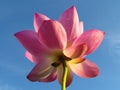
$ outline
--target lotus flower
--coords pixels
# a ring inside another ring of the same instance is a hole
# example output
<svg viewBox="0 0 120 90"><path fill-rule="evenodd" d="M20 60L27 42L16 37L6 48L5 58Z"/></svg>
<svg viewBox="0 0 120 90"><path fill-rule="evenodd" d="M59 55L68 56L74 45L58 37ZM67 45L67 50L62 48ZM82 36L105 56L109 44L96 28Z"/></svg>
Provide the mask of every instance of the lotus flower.
<svg viewBox="0 0 120 90"><path fill-rule="evenodd" d="M25 55L31 62L35 63L35 67L32 70L28 75L27 78L32 81L47 82L51 82L57 79L61 85L62 81L63 71L63 65L65 62L68 68L67 81L66 83L68 87L71 83L73 78L73 73L74 73L80 77L86 78L90 78L95 77L99 74L99 70L97 66L97 65L85 58L85 57L93 52L100 44L103 39L104 35L104 32L100 30L94 29L88 30L84 32L83 31L83 22L79 20L77 12L77 11L74 5L68 9L60 16L59 20L52 20L43 14L35 13L34 18L34 25L35 31L29 30L24 30L15 34L16 37L24 47L27 51L26 51Z"/></svg>

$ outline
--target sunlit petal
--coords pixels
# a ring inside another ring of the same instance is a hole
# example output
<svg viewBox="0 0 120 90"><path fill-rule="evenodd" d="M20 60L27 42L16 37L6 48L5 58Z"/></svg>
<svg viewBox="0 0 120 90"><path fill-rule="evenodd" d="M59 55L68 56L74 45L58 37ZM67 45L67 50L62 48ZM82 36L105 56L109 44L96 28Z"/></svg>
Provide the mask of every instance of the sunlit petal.
<svg viewBox="0 0 120 90"><path fill-rule="evenodd" d="M27 60L29 60L34 63L36 64L42 61L44 57L44 53L40 52L42 53L38 55L34 55L30 53L27 51L25 53L25 57L29 59Z"/></svg>
<svg viewBox="0 0 120 90"><path fill-rule="evenodd" d="M72 6L72 7L66 10L61 16L59 20L61 22L65 29L67 33L68 42L73 42L74 39L80 35L82 31L81 30L83 29L80 29L80 25L81 27L83 26L79 24L79 20L77 11L75 7L76 6Z"/></svg>
<svg viewBox="0 0 120 90"><path fill-rule="evenodd" d="M37 33L29 30L26 30L19 32L15 34L16 37L24 47L24 48L30 52L30 53L34 55L38 55L46 52L47 51L44 46L40 44L39 39L38 41Z"/></svg>
<svg viewBox="0 0 120 90"><path fill-rule="evenodd" d="M94 64L94 63L87 60L86 60L81 63L75 64L71 64L70 62L70 66L73 72L77 75L84 78L88 78L97 77L95 76L99 75L99 70L96 64Z"/></svg>
<svg viewBox="0 0 120 90"><path fill-rule="evenodd" d="M87 45L84 43L80 45L74 45L65 49L64 52L65 55L71 58L75 58L83 56L86 52L87 50Z"/></svg>
<svg viewBox="0 0 120 90"><path fill-rule="evenodd" d="M99 30L93 29L91 30L89 30L83 33L75 42L77 44L79 44L86 43L88 48L86 54L87 55L91 53L95 50L96 50L96 48L100 45L102 41L104 36L104 32Z"/></svg>
<svg viewBox="0 0 120 90"><path fill-rule="evenodd" d="M54 49L64 49L66 46L67 42L67 38L66 33L63 26L58 22L53 20L46 20L48 21L44 21L44 22L40 28L39 33L38 31L39 41L45 45L49 48Z"/></svg>
<svg viewBox="0 0 120 90"><path fill-rule="evenodd" d="M79 23L80 35L83 33L84 29L83 22L81 20Z"/></svg>

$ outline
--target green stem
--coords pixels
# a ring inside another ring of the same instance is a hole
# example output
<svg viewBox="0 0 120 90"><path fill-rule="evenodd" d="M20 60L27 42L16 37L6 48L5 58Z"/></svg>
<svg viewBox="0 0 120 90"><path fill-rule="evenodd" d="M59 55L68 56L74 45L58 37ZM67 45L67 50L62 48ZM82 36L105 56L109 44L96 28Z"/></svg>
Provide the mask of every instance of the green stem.
<svg viewBox="0 0 120 90"><path fill-rule="evenodd" d="M62 83L62 85L61 90L66 90L66 83L67 79L68 69L66 63L64 61L63 66L63 75L62 80L63 78Z"/></svg>

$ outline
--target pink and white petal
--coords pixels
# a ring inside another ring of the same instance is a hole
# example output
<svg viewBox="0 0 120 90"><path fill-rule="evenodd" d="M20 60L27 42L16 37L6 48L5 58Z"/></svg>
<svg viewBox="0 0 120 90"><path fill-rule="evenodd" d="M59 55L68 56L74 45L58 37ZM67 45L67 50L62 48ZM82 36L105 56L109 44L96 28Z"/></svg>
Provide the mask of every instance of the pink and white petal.
<svg viewBox="0 0 120 90"><path fill-rule="evenodd" d="M25 53L25 57L29 59L27 60L29 60L34 63L36 63L38 61L33 59L33 55L27 51Z"/></svg>
<svg viewBox="0 0 120 90"><path fill-rule="evenodd" d="M34 15L34 27L36 32L38 32L38 31L40 27L44 21L44 20L48 20L50 19L46 16L42 14L36 13Z"/></svg>
<svg viewBox="0 0 120 90"><path fill-rule="evenodd" d="M42 45L40 43L37 36L37 33L29 30L25 30L20 32L19 32L15 34L16 39L17 38L27 51L29 51L31 54L36 55L44 54L46 51L45 47Z"/></svg>
<svg viewBox="0 0 120 90"><path fill-rule="evenodd" d="M65 55L71 58L76 58L84 56L85 52L86 54L87 48L87 46L84 42L83 44L77 45L73 45L65 49L63 52Z"/></svg>
<svg viewBox="0 0 120 90"><path fill-rule="evenodd" d="M39 32L38 33L39 40L42 44L47 46L48 48L53 49L64 49L66 46L67 42L67 38L66 33L64 28L58 21L52 20L46 20L48 21L44 21L44 22L40 28Z"/></svg>
<svg viewBox="0 0 120 90"><path fill-rule="evenodd" d="M54 68L51 73L47 78L40 80L38 81L41 82L51 82L55 80L56 80L57 76L56 68Z"/></svg>
<svg viewBox="0 0 120 90"><path fill-rule="evenodd" d="M70 66L73 72L77 75L84 78L91 78L95 77L99 75L99 70L96 64L94 64L94 63L87 60L86 60L81 63L75 64L71 64L70 62Z"/></svg>
<svg viewBox="0 0 120 90"><path fill-rule="evenodd" d="M80 32L80 36L82 34L84 30L84 26L82 21L79 22Z"/></svg>
<svg viewBox="0 0 120 90"><path fill-rule="evenodd" d="M63 70L64 72L63 67L61 64L57 69L57 77L60 84L62 85L63 75ZM68 87L72 82L73 78L73 74L70 68L68 66L68 70L67 81L66 79L67 83L66 81L66 87Z"/></svg>
<svg viewBox="0 0 120 90"><path fill-rule="evenodd" d="M27 78L31 81L36 81L43 80L49 76L54 68L52 67L50 61L48 60L43 60L37 64L36 65L28 75Z"/></svg>
<svg viewBox="0 0 120 90"><path fill-rule="evenodd" d="M88 48L85 54L87 55L91 53L96 50L96 49L101 43L104 37L104 32L100 30L94 29L90 30L89 30L83 33L74 43L74 44L78 44L79 45L83 43L86 43Z"/></svg>
<svg viewBox="0 0 120 90"><path fill-rule="evenodd" d="M32 62L36 64L40 62L41 62L42 59L43 61L44 55L42 53L38 55L36 55L36 56L31 54L30 52L26 51L25 53L25 57L31 61Z"/></svg>
<svg viewBox="0 0 120 90"><path fill-rule="evenodd" d="M78 37L81 33L82 32L79 26L80 26L79 21L78 14L76 9L75 6L73 6L71 7L64 12L61 16L59 20L64 27L67 33L68 42L70 43L73 42L74 39Z"/></svg>

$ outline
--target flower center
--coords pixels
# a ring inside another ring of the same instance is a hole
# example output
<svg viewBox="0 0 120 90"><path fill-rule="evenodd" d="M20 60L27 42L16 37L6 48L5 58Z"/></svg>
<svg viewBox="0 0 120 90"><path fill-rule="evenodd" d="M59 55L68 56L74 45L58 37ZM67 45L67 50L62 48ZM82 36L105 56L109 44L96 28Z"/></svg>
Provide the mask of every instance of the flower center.
<svg viewBox="0 0 120 90"><path fill-rule="evenodd" d="M72 60L72 59L66 56L60 51L58 51L60 52L56 51L52 54L52 58L53 56L54 61L51 65L55 67L57 67L61 64L63 64L67 61Z"/></svg>

